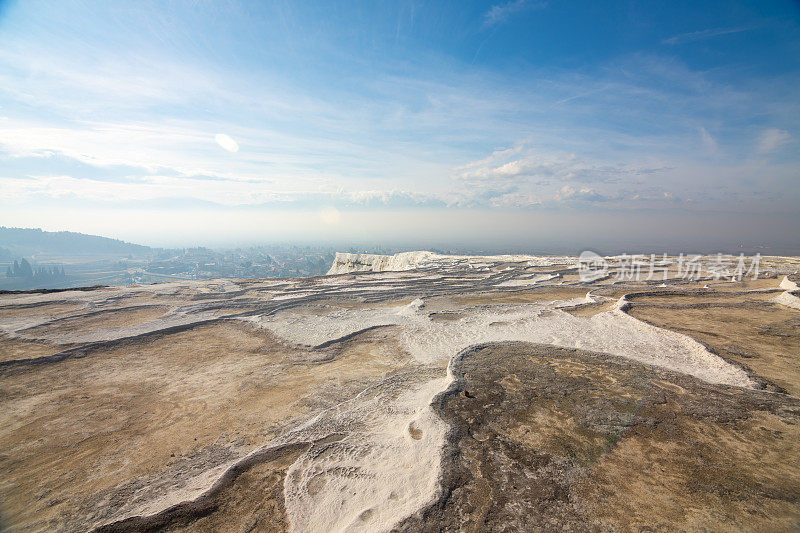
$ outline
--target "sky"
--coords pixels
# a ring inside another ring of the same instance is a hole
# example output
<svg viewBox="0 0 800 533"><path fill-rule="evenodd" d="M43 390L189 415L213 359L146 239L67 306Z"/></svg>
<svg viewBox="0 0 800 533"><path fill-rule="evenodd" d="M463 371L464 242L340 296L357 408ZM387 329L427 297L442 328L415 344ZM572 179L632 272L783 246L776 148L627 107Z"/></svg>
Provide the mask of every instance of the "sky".
<svg viewBox="0 0 800 533"><path fill-rule="evenodd" d="M537 250L682 247L711 251L739 246L800 254L800 3L793 1L678 2L525 0L492 1L234 2L221 1L53 2L0 0L0 225L80 231L155 245L225 244L269 241L362 242L413 247L470 246Z"/></svg>

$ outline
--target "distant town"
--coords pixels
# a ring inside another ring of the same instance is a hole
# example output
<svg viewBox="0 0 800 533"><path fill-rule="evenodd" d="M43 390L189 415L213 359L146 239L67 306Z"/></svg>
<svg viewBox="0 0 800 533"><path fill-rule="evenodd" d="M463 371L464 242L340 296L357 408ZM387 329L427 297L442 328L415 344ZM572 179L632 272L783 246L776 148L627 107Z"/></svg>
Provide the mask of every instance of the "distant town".
<svg viewBox="0 0 800 533"><path fill-rule="evenodd" d="M150 275L186 276L192 279L266 277L298 277L324 274L330 267L334 254L332 249L307 246L287 245L268 245L223 251L216 251L206 248L189 248L177 251L171 250L159 251L156 258L150 260L142 270Z"/></svg>
<svg viewBox="0 0 800 533"><path fill-rule="evenodd" d="M68 232L46 232L36 229L0 228L0 290L53 289L94 285L118 285L145 284L179 280L220 278L289 277L302 277L326 274L336 253L332 247L286 244L274 244L215 251L204 247L173 249L153 248L100 237Z"/></svg>

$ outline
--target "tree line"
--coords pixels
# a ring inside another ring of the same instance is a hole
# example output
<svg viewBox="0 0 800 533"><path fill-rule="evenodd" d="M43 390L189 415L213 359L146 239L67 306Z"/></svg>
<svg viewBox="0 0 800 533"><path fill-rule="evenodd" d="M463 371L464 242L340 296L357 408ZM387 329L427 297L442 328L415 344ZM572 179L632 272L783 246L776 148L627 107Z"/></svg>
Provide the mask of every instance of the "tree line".
<svg viewBox="0 0 800 533"><path fill-rule="evenodd" d="M20 278L35 281L49 281L62 280L66 278L65 270L63 266L53 266L49 267L41 266L37 268L32 267L30 263L23 257L20 261L14 260L13 265L9 265L6 270L6 278Z"/></svg>

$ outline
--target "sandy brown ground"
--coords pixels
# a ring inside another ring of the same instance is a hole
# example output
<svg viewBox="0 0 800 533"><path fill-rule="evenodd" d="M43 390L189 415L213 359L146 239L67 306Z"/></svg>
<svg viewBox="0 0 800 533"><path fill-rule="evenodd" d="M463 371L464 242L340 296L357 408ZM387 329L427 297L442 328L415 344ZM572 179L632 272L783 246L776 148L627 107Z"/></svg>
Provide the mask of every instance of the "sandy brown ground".
<svg viewBox="0 0 800 533"><path fill-rule="evenodd" d="M781 276L735 283L704 280L660 284L605 281L595 284L446 290L426 299L426 310L434 321L454 320L465 306L540 302L584 297L589 290L610 300L563 309L581 317L613 309L618 298L632 292L630 312L635 318L694 337L728 360L745 366L767 390L749 391L708 385L695 379L624 360L572 350L518 344L496 345L474 351L461 362L462 379L438 405L440 415L454 427L445 455L444 497L398 527L409 531L566 530L732 530L791 531L800 529L800 358L800 312L770 302ZM169 293L106 290L91 292L91 303L69 300L22 305L28 295L12 295L0 307L0 322L34 317L50 322L25 331L32 339L0 334L0 524L16 531L85 531L106 523L109 531L283 531L287 527L282 490L286 470L313 442L272 449L267 444L325 408L336 406L401 371L412 372L394 328L376 328L318 350L288 345L243 320L222 320L77 348L66 358L31 364L24 361L75 348L36 338L134 325L157 320L170 310L193 308L221 316L257 310L282 289L253 280L170 289ZM405 305L426 293L417 286L411 292L335 293L303 304L308 312ZM192 502L175 492L197 483L207 488L234 463L214 488ZM321 280L282 283L283 287L314 289ZM553 282L577 283L577 275L568 273ZM347 276L355 284L380 276ZM242 456L262 449L254 459L241 462ZM527 271L554 271L553 267L531 267ZM195 477L212 472L202 483Z"/></svg>
<svg viewBox="0 0 800 533"><path fill-rule="evenodd" d="M800 401L771 394L709 385L692 378L622 359L540 345L505 343L471 350L453 368L459 379L436 405L440 414L452 427L445 453L444 491L438 500L398 526L397 531L712 531L795 531L800 525L800 463L789 460L800 456Z"/></svg>
<svg viewBox="0 0 800 533"><path fill-rule="evenodd" d="M563 308L564 311L575 316L584 317L588 317L593 316L601 312L608 311L616 307L617 303L614 299L610 301L604 301Z"/></svg>
<svg viewBox="0 0 800 533"><path fill-rule="evenodd" d="M5 335L0 335L0 362L6 361L28 359L52 355L60 352L71 347L68 345L56 344L48 341L40 340L28 340L9 337Z"/></svg>
<svg viewBox="0 0 800 533"><path fill-rule="evenodd" d="M577 287L573 288L567 287L561 288L547 287L543 287L532 290L520 290L516 292L506 293L492 292L472 294L452 297L452 299L455 303L463 305L474 305L492 303L502 303L513 304L560 300L585 297L588 290L583 287Z"/></svg>
<svg viewBox="0 0 800 533"><path fill-rule="evenodd" d="M781 292L775 291L754 292L744 291L724 291L710 290L708 291L689 291L679 294L675 294L652 292L641 295L637 294L628 297L629 301L636 304L666 304L678 306L695 305L718 305L723 306L731 304L737 304L766 302Z"/></svg>
<svg viewBox="0 0 800 533"><path fill-rule="evenodd" d="M90 331L94 329L131 326L153 321L163 316L166 310L164 306L139 306L130 308L102 310L52 321L46 324L22 331L27 335L66 333Z"/></svg>
<svg viewBox="0 0 800 533"><path fill-rule="evenodd" d="M633 305L630 314L655 325L668 328L689 335L710 347L721 356L747 366L757 374L773 382L795 396L800 396L800 311L765 302L758 302L731 307L707 306L697 308ZM641 298L641 302L647 302L648 298Z"/></svg>
<svg viewBox="0 0 800 533"><path fill-rule="evenodd" d="M0 306L0 318L4 318L22 316L50 316L57 317L83 308L85 304L77 303L70 303L54 303L34 305L6 305Z"/></svg>
<svg viewBox="0 0 800 533"><path fill-rule="evenodd" d="M203 471L204 466L233 458L275 437L289 424L334 399L363 390L369 380L384 375L406 360L389 333L379 330L326 352L306 354L281 344L253 326L238 321L221 323L91 351L85 356L31 369L11 368L0 382L2 403L14 409L3 409L0 466L5 478L0 488L5 519L24 529L50 529L63 524L74 530L115 515L121 508L131 507L140 490L152 491L174 476L185 478Z"/></svg>
<svg viewBox="0 0 800 533"><path fill-rule="evenodd" d="M286 446L262 455L256 459L242 464L223 482L196 500L179 504L153 516L131 518L103 526L96 533L110 533L134 531L234 531L278 533L288 530L283 495L283 482L288 468L309 445Z"/></svg>

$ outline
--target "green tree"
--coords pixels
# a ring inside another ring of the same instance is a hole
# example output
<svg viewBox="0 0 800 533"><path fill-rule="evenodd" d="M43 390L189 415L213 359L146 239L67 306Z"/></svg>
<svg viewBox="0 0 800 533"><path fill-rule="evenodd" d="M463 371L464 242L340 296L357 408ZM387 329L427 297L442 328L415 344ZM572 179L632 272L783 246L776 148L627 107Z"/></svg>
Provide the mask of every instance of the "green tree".
<svg viewBox="0 0 800 533"><path fill-rule="evenodd" d="M26 259L22 258L19 265L20 271L20 277L29 278L33 278L34 274L33 270L30 264Z"/></svg>

